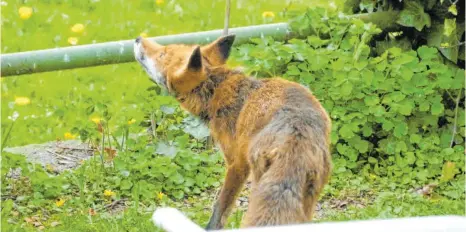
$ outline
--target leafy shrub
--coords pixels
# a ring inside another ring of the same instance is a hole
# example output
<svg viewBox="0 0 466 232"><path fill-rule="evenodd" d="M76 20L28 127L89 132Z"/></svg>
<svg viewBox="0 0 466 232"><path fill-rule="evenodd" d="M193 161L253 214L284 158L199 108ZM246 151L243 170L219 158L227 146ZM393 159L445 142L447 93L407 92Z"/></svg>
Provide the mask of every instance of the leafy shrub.
<svg viewBox="0 0 466 232"><path fill-rule="evenodd" d="M399 48L393 47L376 56L369 43L381 30L371 23L365 23L358 19L350 19L323 9L309 9L304 15L300 15L292 22L293 32L301 36L312 34L302 39L290 39L287 43L275 41L269 38L252 39L252 44L241 45L234 54L237 59L241 60L251 74L261 76L273 76L278 75L309 87L323 104L333 120L331 140L334 150L334 173L353 172L392 177L404 184L424 183L441 176L445 161L457 164L450 167L453 173L464 173L464 98L463 91L465 71L444 61L436 48L422 46L415 50L403 51ZM456 125L456 133L452 133Z"/></svg>

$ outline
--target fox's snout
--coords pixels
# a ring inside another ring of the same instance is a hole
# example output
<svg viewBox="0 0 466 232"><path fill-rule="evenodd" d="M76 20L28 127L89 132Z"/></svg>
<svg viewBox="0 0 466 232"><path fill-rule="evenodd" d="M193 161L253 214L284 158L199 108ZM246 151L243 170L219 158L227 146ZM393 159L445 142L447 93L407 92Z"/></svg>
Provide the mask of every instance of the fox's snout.
<svg viewBox="0 0 466 232"><path fill-rule="evenodd" d="M143 45L143 38L140 36L135 39L133 47L134 49L134 56L136 60L144 69L152 81L165 88L166 88L166 79L164 75L162 74L161 70L159 70L153 60L149 57L147 57L145 49Z"/></svg>

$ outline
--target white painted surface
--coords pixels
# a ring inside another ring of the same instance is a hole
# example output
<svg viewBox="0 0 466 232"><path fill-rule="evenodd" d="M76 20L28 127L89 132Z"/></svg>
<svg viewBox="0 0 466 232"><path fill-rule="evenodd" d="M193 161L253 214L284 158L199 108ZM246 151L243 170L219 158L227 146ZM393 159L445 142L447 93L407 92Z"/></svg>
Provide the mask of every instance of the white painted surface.
<svg viewBox="0 0 466 232"><path fill-rule="evenodd" d="M229 230L221 230L224 232L287 232L339 232L343 231L372 232L457 232L466 232L466 217L458 216L427 216L425 217L397 218L398 219L379 219L360 221L336 222L332 222L305 224L284 226L249 228ZM194 223L186 217L179 211L173 208L161 208L156 210L153 215L152 219L156 225L164 229L168 232L200 232L205 230Z"/></svg>

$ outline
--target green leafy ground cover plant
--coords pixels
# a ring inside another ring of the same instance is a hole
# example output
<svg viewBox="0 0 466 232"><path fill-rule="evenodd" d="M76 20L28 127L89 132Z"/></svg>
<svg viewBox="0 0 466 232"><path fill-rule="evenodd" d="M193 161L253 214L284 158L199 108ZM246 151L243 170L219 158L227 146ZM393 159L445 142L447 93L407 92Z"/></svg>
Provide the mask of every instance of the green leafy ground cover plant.
<svg viewBox="0 0 466 232"><path fill-rule="evenodd" d="M448 63L436 48L421 46L415 50L403 50L396 47L385 50L379 56L371 44L381 31L374 25L339 15L334 8L324 9L317 8L293 14L292 26L295 33L301 33L302 37L284 42L274 41L268 38L255 39L249 44L237 47L233 54L232 64L241 64L253 75L265 77L278 75L310 87L322 102L334 120L332 136L334 171L330 184L326 187L317 221L330 221L427 215L464 214L464 70ZM209 219L211 204L224 173L222 156L211 144L205 127L182 111L171 97L165 96L147 80L146 74L132 63L2 79L2 136L13 125L10 119L15 111L19 113L6 144L10 146L76 137L93 144L95 156L75 170L56 175L51 167L44 167L26 162L25 157L2 152L2 231L35 231L39 228L49 231L158 231L149 219L155 207L169 206L178 208L203 227ZM50 11L65 11L72 16L92 18L95 12L104 11L104 5L81 4L77 1L68 1L63 4L52 2L37 3L38 12L48 12L42 6L54 6ZM127 39L127 25L119 32L121 23L106 29L94 28L96 38ZM228 227L238 228L245 206L240 206L230 217ZM125 10L129 15L144 11L148 18L152 9L160 10L156 4L145 10L150 1L141 1L135 12ZM259 5L254 23L261 23L261 12L287 6L277 4L275 8L271 5ZM55 32L69 31L70 23L63 27L51 25L44 36L52 39ZM173 9L162 20L172 20L177 3L183 8L192 5L171 1ZM2 45L30 50L27 44L6 43L2 36ZM15 97L27 96L31 103L24 104ZM11 25L5 31L11 35L19 32ZM131 27L143 29L147 24L131 23ZM186 14L194 18L201 17L194 11ZM194 20L192 31L197 31L198 21ZM21 168L21 175L15 177L15 168ZM127 5L106 2L122 8ZM7 17L14 25L14 15ZM113 18L104 16L103 23ZM45 43L31 46L50 46ZM161 30L174 30L168 26ZM452 131L456 121L457 131ZM13 8L20 5L8 4Z"/></svg>

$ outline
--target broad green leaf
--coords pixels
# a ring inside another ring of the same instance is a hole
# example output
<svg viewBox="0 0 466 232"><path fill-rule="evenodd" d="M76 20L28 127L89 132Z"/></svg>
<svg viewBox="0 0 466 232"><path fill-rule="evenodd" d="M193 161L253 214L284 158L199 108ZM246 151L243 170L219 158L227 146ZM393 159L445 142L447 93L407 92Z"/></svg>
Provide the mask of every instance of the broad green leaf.
<svg viewBox="0 0 466 232"><path fill-rule="evenodd" d="M418 143L420 142L422 137L420 135L416 134L411 134L410 137L410 142L413 143Z"/></svg>
<svg viewBox="0 0 466 232"><path fill-rule="evenodd" d="M175 146L169 145L164 142L160 142L157 144L156 153L169 157L174 158L177 153L177 149Z"/></svg>
<svg viewBox="0 0 466 232"><path fill-rule="evenodd" d="M184 195L184 192L181 190L176 190L178 191L175 191L171 194L177 199L183 199Z"/></svg>
<svg viewBox="0 0 466 232"><path fill-rule="evenodd" d="M437 55L438 51L435 48L426 46L422 46L418 48L417 52L421 59L429 60L437 57Z"/></svg>
<svg viewBox="0 0 466 232"><path fill-rule="evenodd" d="M358 140L351 144L361 153L366 153L368 151L369 147L369 143L365 140L358 139Z"/></svg>
<svg viewBox="0 0 466 232"><path fill-rule="evenodd" d="M398 141L396 145L396 152L406 152L407 150L407 146L405 142L403 141Z"/></svg>
<svg viewBox="0 0 466 232"><path fill-rule="evenodd" d="M388 120L387 120L385 121L384 121L382 125L382 129L386 131L390 131L394 126L393 122Z"/></svg>
<svg viewBox="0 0 466 232"><path fill-rule="evenodd" d="M184 119L183 121L185 125L184 129L183 131L191 135L195 138L199 140L204 139L210 135L210 132L208 128L200 119L191 116L189 117Z"/></svg>
<svg viewBox="0 0 466 232"><path fill-rule="evenodd" d="M405 116L411 115L412 111L414 107L413 101L411 100L403 100L403 101L399 103L398 113L399 112L403 115L407 115Z"/></svg>
<svg viewBox="0 0 466 232"><path fill-rule="evenodd" d="M454 179L453 178L455 174L455 168L456 164L453 162L445 162L442 169L442 175L440 178L440 179L442 182L446 182L452 179Z"/></svg>
<svg viewBox="0 0 466 232"><path fill-rule="evenodd" d="M430 106L429 102L428 101L425 101L421 102L419 106L419 110L422 112L425 112L429 110Z"/></svg>
<svg viewBox="0 0 466 232"><path fill-rule="evenodd" d="M350 125L346 124L344 125L340 128L339 133L342 138L348 139L353 137L354 135L353 130L352 130Z"/></svg>
<svg viewBox="0 0 466 232"><path fill-rule="evenodd" d="M409 164L410 165L415 163L416 159L416 158L413 152L407 152L405 153L405 157L407 164Z"/></svg>
<svg viewBox="0 0 466 232"><path fill-rule="evenodd" d="M401 138L406 135L407 135L408 131L408 127L406 123L404 122L400 122L402 123L398 123L395 125L394 132L394 136L400 138Z"/></svg>
<svg viewBox="0 0 466 232"><path fill-rule="evenodd" d="M315 48L320 47L324 45L326 45L331 41L329 40L323 40L319 37L314 35L310 36L309 35L307 39L308 41L308 42L311 46Z"/></svg>
<svg viewBox="0 0 466 232"><path fill-rule="evenodd" d="M439 101L435 101L435 103L434 101L431 107L431 111L432 115L441 115L439 114L443 113L444 109L444 105Z"/></svg>
<svg viewBox="0 0 466 232"><path fill-rule="evenodd" d="M384 107L380 105L373 107L370 108L370 112L375 116L379 117L385 114L386 112Z"/></svg>
<svg viewBox="0 0 466 232"><path fill-rule="evenodd" d="M369 86L371 84L374 77L374 72L369 69L364 69L361 74L361 78L362 77L365 84Z"/></svg>
<svg viewBox="0 0 466 232"><path fill-rule="evenodd" d="M368 137L371 135L372 135L373 131L372 127L369 126L371 125L365 124L362 129L363 135L363 136Z"/></svg>
<svg viewBox="0 0 466 232"><path fill-rule="evenodd" d="M373 106L379 104L380 101L378 97L376 96L366 96L364 99L365 104L368 106Z"/></svg>
<svg viewBox="0 0 466 232"><path fill-rule="evenodd" d="M125 179L121 181L120 185L120 189L124 190L128 190L133 186L132 182L126 179Z"/></svg>
<svg viewBox="0 0 466 232"><path fill-rule="evenodd" d="M446 18L444 21L444 30L443 34L448 37L452 35L455 32L456 28L456 20L455 18L451 19Z"/></svg>
<svg viewBox="0 0 466 232"><path fill-rule="evenodd" d="M457 63L458 55L458 51L459 47L455 45L457 45L459 40L459 35L458 37L459 32L464 32L464 27L454 27L457 29L456 32L447 32L443 30L445 30L445 26L439 23L434 23L430 31L427 35L427 42L428 46L437 47L444 56L452 62ZM450 30L454 26L446 26ZM446 47L441 44L450 44ZM446 34L451 34L447 37Z"/></svg>
<svg viewBox="0 0 466 232"><path fill-rule="evenodd" d="M448 9L449 12L456 16L458 14L456 4L452 4Z"/></svg>
<svg viewBox="0 0 466 232"><path fill-rule="evenodd" d="M408 81L412 78L414 74L412 70L408 68L404 67L403 66L400 70L401 75L404 80Z"/></svg>
<svg viewBox="0 0 466 232"><path fill-rule="evenodd" d="M349 81L344 84L343 85L340 90L342 91L340 92L342 96L349 96L351 93L353 89L353 84Z"/></svg>
<svg viewBox="0 0 466 232"><path fill-rule="evenodd" d="M403 26L410 27L414 27L419 31L423 31L421 30L425 27L423 26L430 27L431 25L431 20L430 15L425 12L424 11L424 7L416 0L412 0L408 1L405 1L403 10L400 12L399 17L397 21L397 23Z"/></svg>
<svg viewBox="0 0 466 232"><path fill-rule="evenodd" d="M180 173L176 172L175 172L168 178L176 184L180 184L184 182L184 178L183 177Z"/></svg>

